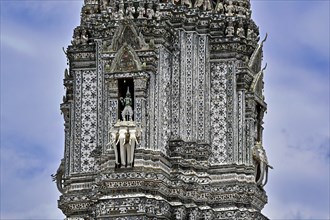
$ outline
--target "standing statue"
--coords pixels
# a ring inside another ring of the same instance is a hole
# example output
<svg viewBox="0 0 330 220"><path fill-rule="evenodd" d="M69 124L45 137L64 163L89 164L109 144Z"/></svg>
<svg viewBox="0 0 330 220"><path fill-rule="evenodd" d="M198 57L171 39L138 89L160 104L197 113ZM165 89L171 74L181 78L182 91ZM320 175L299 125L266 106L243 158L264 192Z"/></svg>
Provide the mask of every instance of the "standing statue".
<svg viewBox="0 0 330 220"><path fill-rule="evenodd" d="M232 1L231 2L230 0L228 5L225 5L226 13L227 11L226 15L229 16L234 16L234 12L235 8Z"/></svg>
<svg viewBox="0 0 330 220"><path fill-rule="evenodd" d="M125 98L121 97L120 96L120 100L122 104L123 106L124 104L124 109L121 114L121 115L123 119L123 121L126 121L126 116L130 122L131 121L132 121L133 112L132 107L132 100L131 95L129 91L129 87L128 86L126 96Z"/></svg>
<svg viewBox="0 0 330 220"><path fill-rule="evenodd" d="M132 19L134 19L134 15L133 15L135 12L135 8L131 2L130 2L126 10L126 12L127 18Z"/></svg>
<svg viewBox="0 0 330 220"><path fill-rule="evenodd" d="M144 4L145 3L141 2L140 1L139 6L137 9L138 13L139 13L138 18L144 18L145 13L145 9Z"/></svg>

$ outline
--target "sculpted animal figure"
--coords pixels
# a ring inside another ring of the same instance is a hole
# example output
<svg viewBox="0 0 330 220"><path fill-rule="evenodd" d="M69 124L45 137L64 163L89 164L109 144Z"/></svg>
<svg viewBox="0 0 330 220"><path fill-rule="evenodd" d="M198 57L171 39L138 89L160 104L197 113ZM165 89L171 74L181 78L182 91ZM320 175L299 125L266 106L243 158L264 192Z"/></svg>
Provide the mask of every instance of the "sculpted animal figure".
<svg viewBox="0 0 330 220"><path fill-rule="evenodd" d="M267 184L268 178L268 170L269 168L273 169L273 167L268 164L268 162L265 150L264 149L262 146L261 142L257 142L255 146L253 148L253 156L255 167L255 173L256 181L257 185L263 187Z"/></svg>
<svg viewBox="0 0 330 220"><path fill-rule="evenodd" d="M117 128L118 129L112 129L108 132L112 135L111 136L112 141L108 144L113 146L115 155L115 159L116 167L119 167L120 163L122 167L131 167L133 166L134 158L135 146L140 143L138 141L141 136L141 129L136 127L134 123L129 124L131 123L123 121L116 124ZM117 146L119 143L119 151L118 153ZM119 159L120 157L120 161L119 163Z"/></svg>

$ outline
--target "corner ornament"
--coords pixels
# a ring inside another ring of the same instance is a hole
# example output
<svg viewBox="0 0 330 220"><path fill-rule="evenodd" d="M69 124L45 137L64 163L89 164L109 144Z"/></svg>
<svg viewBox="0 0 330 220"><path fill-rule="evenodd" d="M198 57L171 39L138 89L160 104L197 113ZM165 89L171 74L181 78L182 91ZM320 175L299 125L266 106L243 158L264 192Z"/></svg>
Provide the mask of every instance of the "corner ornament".
<svg viewBox="0 0 330 220"><path fill-rule="evenodd" d="M52 174L51 176L53 181L55 181L57 186L57 188L59 191L59 192L63 194L64 193L63 184L64 169L64 159L62 159L58 169L57 170L56 174Z"/></svg>

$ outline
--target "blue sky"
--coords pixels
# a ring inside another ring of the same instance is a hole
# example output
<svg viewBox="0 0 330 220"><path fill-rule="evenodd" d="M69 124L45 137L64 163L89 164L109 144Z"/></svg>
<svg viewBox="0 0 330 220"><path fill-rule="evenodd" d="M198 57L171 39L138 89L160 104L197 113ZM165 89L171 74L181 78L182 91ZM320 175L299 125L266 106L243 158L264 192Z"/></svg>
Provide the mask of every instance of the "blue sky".
<svg viewBox="0 0 330 220"><path fill-rule="evenodd" d="M270 219L330 219L329 170L330 153L329 148L329 110L329 25L329 1L325 0L252 0L253 17L259 26L263 37L267 31L269 36L264 48L264 62L269 63L265 75L265 89L268 112L265 117L264 145L267 150L269 160L275 169L271 170L266 190L270 201L263 211ZM58 192L49 175L55 172L63 155L63 120L60 114L59 105L65 91L62 83L66 60L62 48L70 44L73 28L78 25L82 0L28 0L1 0L1 111L1 202L0 219L63 219L61 212L57 207Z"/></svg>

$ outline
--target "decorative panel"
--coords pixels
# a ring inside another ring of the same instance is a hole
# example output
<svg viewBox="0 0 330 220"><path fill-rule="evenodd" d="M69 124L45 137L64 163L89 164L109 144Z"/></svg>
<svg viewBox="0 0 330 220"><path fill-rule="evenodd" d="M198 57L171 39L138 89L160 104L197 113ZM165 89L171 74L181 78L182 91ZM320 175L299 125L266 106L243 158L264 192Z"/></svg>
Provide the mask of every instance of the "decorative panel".
<svg viewBox="0 0 330 220"><path fill-rule="evenodd" d="M96 141L97 133L97 111L98 107L97 96L97 84L98 80L96 72L88 70L82 72L82 89L83 91L81 111L81 126L82 124L81 131L81 172L89 172L93 171L94 163L94 158L90 155L97 145L97 139Z"/></svg>

